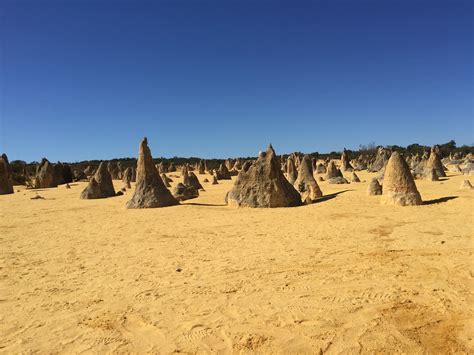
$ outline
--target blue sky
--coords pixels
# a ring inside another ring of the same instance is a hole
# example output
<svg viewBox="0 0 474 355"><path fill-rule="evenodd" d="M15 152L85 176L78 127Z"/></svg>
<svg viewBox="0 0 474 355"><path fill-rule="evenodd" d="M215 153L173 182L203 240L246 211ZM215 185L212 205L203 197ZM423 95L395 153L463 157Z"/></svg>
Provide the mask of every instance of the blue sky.
<svg viewBox="0 0 474 355"><path fill-rule="evenodd" d="M421 1L414 0L240 1L211 0L139 1L62 0L50 1L1 0L0 5L1 70L0 75L1 102L0 147L11 159L38 160L45 156L51 160L71 161L136 156L140 139L147 135L154 156L198 156L207 157L254 156L271 141L278 153L340 150L344 147L352 149L370 142L382 145L419 143L429 145L455 139L458 145L474 143L473 120L473 24L474 6L471 0Z"/></svg>

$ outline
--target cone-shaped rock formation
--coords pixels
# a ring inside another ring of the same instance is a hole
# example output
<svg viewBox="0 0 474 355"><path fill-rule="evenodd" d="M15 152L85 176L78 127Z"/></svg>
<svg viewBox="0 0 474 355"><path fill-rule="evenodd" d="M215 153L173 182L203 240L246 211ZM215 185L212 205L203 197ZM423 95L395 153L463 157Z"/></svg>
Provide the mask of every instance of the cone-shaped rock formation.
<svg viewBox="0 0 474 355"><path fill-rule="evenodd" d="M153 163L151 152L148 146L147 140L145 137L140 144L137 165L137 178L135 191L133 197L126 204L126 208L152 208L170 206L178 204L178 201L171 195L170 191L166 188Z"/></svg>
<svg viewBox="0 0 474 355"><path fill-rule="evenodd" d="M275 207L289 207L302 205L301 198L299 194L284 176L281 170L279 161L271 144L265 152L261 152L256 162L251 165L247 171L241 170L232 189L227 196L227 200L229 205L241 207L268 208Z"/></svg>
<svg viewBox="0 0 474 355"><path fill-rule="evenodd" d="M409 205L422 205L422 200L417 188L414 179L406 162L396 150L392 154L386 166L385 171L383 185L383 189L381 201L382 204L392 204L404 206Z"/></svg>

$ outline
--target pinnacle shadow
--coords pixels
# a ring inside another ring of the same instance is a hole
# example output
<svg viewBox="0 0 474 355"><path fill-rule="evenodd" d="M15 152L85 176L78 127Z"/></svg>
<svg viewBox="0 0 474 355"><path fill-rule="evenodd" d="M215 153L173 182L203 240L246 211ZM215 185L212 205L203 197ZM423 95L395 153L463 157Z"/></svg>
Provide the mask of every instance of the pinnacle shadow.
<svg viewBox="0 0 474 355"><path fill-rule="evenodd" d="M315 200L314 199L314 203L318 203L327 201L333 199L338 195L346 192L353 191L355 190L351 190L347 189L349 190L345 190L337 192L331 194L325 195Z"/></svg>
<svg viewBox="0 0 474 355"><path fill-rule="evenodd" d="M458 198L460 196L448 196L444 197L441 197L441 198L424 201L423 200L423 205L430 205L442 203Z"/></svg>
<svg viewBox="0 0 474 355"><path fill-rule="evenodd" d="M201 206L219 207L223 207L228 205L226 204L212 204L202 203L191 202L187 203L181 203L181 205Z"/></svg>

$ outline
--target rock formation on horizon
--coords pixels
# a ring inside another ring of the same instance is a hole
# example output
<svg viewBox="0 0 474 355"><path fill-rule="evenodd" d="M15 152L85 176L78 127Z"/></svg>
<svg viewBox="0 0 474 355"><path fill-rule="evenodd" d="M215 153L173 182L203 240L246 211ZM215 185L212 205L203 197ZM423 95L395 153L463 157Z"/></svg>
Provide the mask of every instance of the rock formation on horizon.
<svg viewBox="0 0 474 355"><path fill-rule="evenodd" d="M341 157L341 165L340 170L343 172L348 171L350 172L354 170L350 162L350 159L348 154L345 148L344 147Z"/></svg>
<svg viewBox="0 0 474 355"><path fill-rule="evenodd" d="M271 144L266 151L259 154L257 161L252 164L245 172L243 168L239 174L232 189L228 193L226 199L229 205L233 206L259 208L287 207L299 206L302 204L300 193L290 184L281 171L280 163Z"/></svg>
<svg viewBox="0 0 474 355"><path fill-rule="evenodd" d="M218 180L231 180L231 175L226 165L226 164L221 163L218 170L216 171L216 175Z"/></svg>
<svg viewBox="0 0 474 355"><path fill-rule="evenodd" d="M178 201L174 198L169 190L165 186L153 162L151 152L148 146L147 138L145 136L140 144L137 165L137 178L135 191L131 200L126 203L126 208L150 208L163 207L177 205Z"/></svg>
<svg viewBox="0 0 474 355"><path fill-rule="evenodd" d="M406 162L396 150L392 154L386 166L385 170L381 203L386 204L406 206L409 205L422 205L422 200L417 188L414 179Z"/></svg>
<svg viewBox="0 0 474 355"><path fill-rule="evenodd" d="M390 151L386 149L383 147L378 147L377 154L375 160L370 166L367 170L370 172L377 172L383 169L386 165L389 159L390 155Z"/></svg>

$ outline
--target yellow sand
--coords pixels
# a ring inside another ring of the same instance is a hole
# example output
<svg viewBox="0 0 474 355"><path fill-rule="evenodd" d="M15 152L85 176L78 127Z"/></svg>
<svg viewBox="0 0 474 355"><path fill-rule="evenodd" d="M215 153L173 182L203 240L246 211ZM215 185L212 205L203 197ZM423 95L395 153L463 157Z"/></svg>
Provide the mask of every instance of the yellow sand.
<svg viewBox="0 0 474 355"><path fill-rule="evenodd" d="M224 196L233 183L226 180L215 186L203 183L206 189L199 198L174 207L142 210L126 210L125 205L133 190L120 197L98 200L80 200L78 196L87 183L73 183L71 190L64 187L32 191L19 187L20 192L0 197L0 236L1 240L0 351L7 353L150 352L233 353L320 353L396 352L409 353L474 353L473 302L473 238L474 190L458 190L464 177L450 175L448 180L438 182L416 181L424 201L431 200L431 204L412 207L383 206L379 204L380 196L366 196L366 188L373 174L359 173L362 183L346 185L319 184L327 198L320 203L297 208L275 209L233 209L224 205ZM30 200L37 193L47 199ZM435 201L450 196L457 198Z"/></svg>

